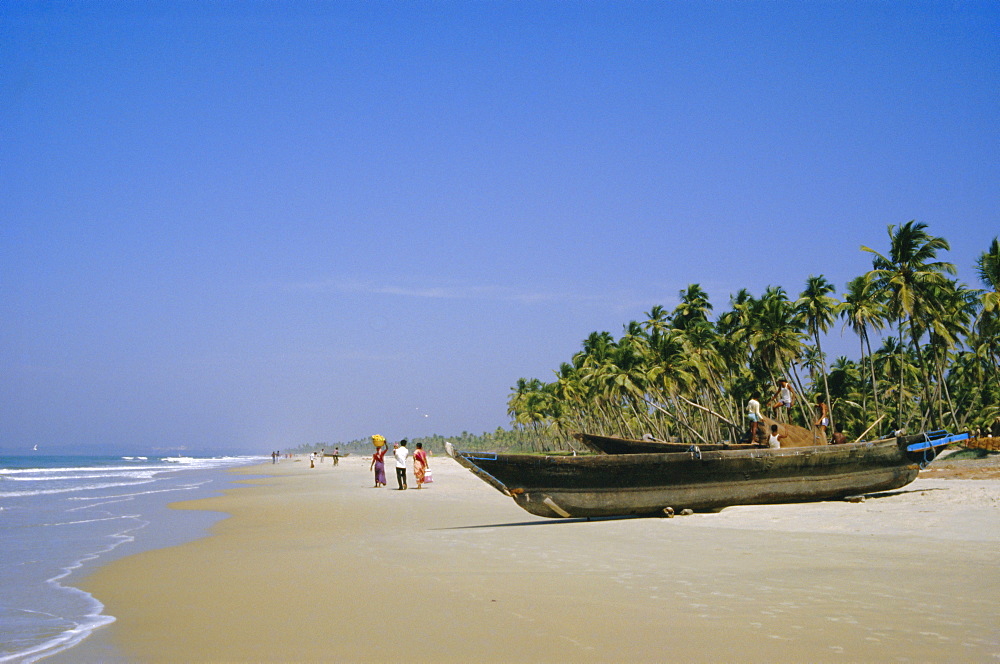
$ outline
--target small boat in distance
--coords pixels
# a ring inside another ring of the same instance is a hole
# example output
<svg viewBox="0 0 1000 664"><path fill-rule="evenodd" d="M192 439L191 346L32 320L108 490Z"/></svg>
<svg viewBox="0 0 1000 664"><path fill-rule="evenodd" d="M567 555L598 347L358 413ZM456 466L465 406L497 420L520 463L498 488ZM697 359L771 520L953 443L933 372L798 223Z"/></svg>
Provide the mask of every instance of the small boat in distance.
<svg viewBox="0 0 1000 664"><path fill-rule="evenodd" d="M682 510L717 510L728 506L822 501L895 489L911 483L942 446L968 438L968 434L951 435L942 431L876 441L807 447L707 450L692 446L684 452L605 454L570 456L489 453L458 451L448 442L446 452L472 473L512 499L530 514L547 517L655 516Z"/></svg>

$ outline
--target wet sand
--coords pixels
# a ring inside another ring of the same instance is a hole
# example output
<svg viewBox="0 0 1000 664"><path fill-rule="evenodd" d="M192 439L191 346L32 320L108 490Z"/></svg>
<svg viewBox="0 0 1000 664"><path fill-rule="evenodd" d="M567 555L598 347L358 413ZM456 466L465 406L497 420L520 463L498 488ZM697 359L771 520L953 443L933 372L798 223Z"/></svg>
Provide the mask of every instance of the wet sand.
<svg viewBox="0 0 1000 664"><path fill-rule="evenodd" d="M624 662L860 662L979 662L1000 660L1000 479L938 479L926 472L910 486L856 503L839 502L729 508L721 512L664 519L551 520L533 517L449 459L432 459L436 482L423 490L397 490L390 471L390 488L372 488L367 458L347 457L338 465L288 461L240 470L257 478L223 496L176 505L181 508L221 510L232 516L214 525L211 536L176 547L140 553L102 567L80 584L104 603L117 622L48 662Z"/></svg>

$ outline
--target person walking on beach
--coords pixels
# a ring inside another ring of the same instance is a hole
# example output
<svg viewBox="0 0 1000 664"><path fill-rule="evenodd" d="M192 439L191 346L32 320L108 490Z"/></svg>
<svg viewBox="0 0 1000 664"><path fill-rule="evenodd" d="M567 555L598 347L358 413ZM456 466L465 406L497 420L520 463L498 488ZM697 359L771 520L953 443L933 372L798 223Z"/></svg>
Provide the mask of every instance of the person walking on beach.
<svg viewBox="0 0 1000 664"><path fill-rule="evenodd" d="M750 422L750 444L756 444L759 423L764 420L763 419L760 409L760 403L753 395L748 402L747 412L747 416Z"/></svg>
<svg viewBox="0 0 1000 664"><path fill-rule="evenodd" d="M378 488L386 485L385 469L384 460L386 451L386 447L383 445L376 448L370 466L370 470L374 469L375 483L374 488Z"/></svg>
<svg viewBox="0 0 1000 664"><path fill-rule="evenodd" d="M375 451L372 457L372 462L370 465L370 470L374 469L375 475L375 488L386 485L384 460L387 449L385 438L378 434L371 436Z"/></svg>
<svg viewBox="0 0 1000 664"><path fill-rule="evenodd" d="M333 458L333 462L334 466L339 465L339 446L336 446L334 451Z"/></svg>
<svg viewBox="0 0 1000 664"><path fill-rule="evenodd" d="M417 442L413 458L414 475L417 482L417 489L421 489L423 484L428 466L428 460L426 452L423 450L421 442Z"/></svg>
<svg viewBox="0 0 1000 664"><path fill-rule="evenodd" d="M403 439L398 444L394 452L396 463L396 473L399 491L407 489L406 466L406 460L408 455L407 444L407 440Z"/></svg>

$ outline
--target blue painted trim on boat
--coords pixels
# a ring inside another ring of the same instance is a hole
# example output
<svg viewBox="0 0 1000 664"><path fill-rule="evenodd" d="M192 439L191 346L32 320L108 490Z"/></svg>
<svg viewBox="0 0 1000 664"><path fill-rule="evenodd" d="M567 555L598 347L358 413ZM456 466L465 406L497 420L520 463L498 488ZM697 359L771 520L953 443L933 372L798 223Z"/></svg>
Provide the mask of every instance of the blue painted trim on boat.
<svg viewBox="0 0 1000 664"><path fill-rule="evenodd" d="M497 461L497 453L488 453L466 452L462 451L457 453L462 455L465 459L474 460Z"/></svg>
<svg viewBox="0 0 1000 664"><path fill-rule="evenodd" d="M947 431L936 431L925 434L925 440L920 442L908 445L906 449L909 452L920 451L931 448L940 447L955 442L970 438L968 433L949 435Z"/></svg>

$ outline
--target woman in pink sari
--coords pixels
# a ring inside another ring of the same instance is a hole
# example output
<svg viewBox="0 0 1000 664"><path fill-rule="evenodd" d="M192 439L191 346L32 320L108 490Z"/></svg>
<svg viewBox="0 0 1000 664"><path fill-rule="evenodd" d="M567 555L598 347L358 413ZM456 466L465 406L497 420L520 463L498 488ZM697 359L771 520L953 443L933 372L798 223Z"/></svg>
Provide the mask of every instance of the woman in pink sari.
<svg viewBox="0 0 1000 664"><path fill-rule="evenodd" d="M415 451L413 457L414 474L417 481L417 490L422 487L428 466L426 453L422 447L422 443L417 442Z"/></svg>

